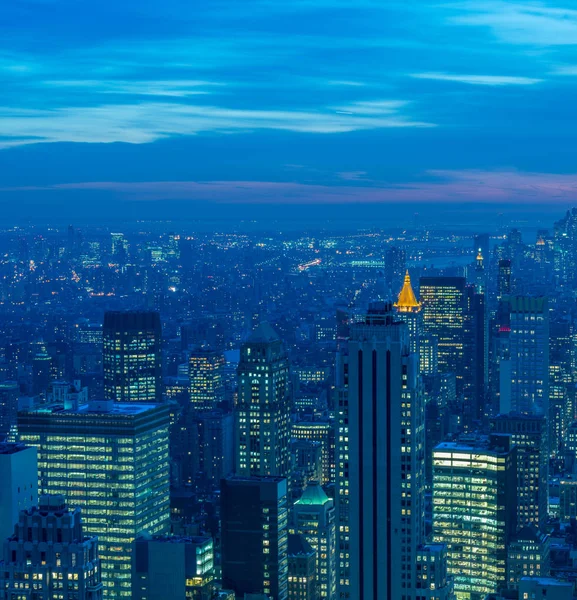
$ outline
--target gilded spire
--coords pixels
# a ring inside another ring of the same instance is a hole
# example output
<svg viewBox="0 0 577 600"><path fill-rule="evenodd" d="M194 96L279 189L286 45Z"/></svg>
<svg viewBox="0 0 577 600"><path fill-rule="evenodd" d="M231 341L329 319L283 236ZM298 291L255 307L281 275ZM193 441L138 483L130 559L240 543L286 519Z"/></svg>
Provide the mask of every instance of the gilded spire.
<svg viewBox="0 0 577 600"><path fill-rule="evenodd" d="M412 288L409 272L407 269L403 287L394 306L400 312L418 312L421 308L421 303L417 301L416 297Z"/></svg>

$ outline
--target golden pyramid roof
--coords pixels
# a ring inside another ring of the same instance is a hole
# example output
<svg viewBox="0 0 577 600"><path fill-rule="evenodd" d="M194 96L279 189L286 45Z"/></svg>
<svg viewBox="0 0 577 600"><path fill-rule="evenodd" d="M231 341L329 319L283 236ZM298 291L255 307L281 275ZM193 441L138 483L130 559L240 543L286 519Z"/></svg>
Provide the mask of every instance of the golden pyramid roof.
<svg viewBox="0 0 577 600"><path fill-rule="evenodd" d="M399 312L412 312L420 310L421 304L417 300L412 287L409 273L407 269L403 287L394 306L398 309Z"/></svg>

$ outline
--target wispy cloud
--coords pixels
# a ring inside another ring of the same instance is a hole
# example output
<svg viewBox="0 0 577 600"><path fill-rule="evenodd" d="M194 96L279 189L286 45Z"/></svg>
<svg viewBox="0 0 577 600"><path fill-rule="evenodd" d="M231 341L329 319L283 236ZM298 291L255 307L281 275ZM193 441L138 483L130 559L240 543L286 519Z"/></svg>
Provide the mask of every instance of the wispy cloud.
<svg viewBox="0 0 577 600"><path fill-rule="evenodd" d="M473 0L469 2L458 3L452 6L465 13L450 17L450 22L461 25L477 26L490 28L494 35L502 41L507 43L529 45L548 46L577 45L577 10L550 6L541 3L517 2L513 0Z"/></svg>
<svg viewBox="0 0 577 600"><path fill-rule="evenodd" d="M424 73L414 73L409 76L418 79L432 80L463 83L472 85L489 86L533 85L543 82L543 79L516 76L490 75L463 75L438 72L426 72Z"/></svg>
<svg viewBox="0 0 577 600"><path fill-rule="evenodd" d="M119 80L80 80L70 79L68 80L47 80L41 83L46 87L59 88L76 88L89 90L94 93L113 94L121 94L133 96L153 96L184 97L196 95L205 95L211 93L209 88L225 84L209 81L193 80L135 80L131 81Z"/></svg>
<svg viewBox="0 0 577 600"><path fill-rule="evenodd" d="M0 147L10 145L11 139L26 143L25 136L34 136L46 142L116 142L145 143L172 135L193 135L200 132L213 131L227 133L264 129L325 134L331 134L374 129L408 127L429 127L433 124L412 119L402 111L407 103L396 101L356 102L343 111L327 108L318 111L296 110L254 110L200 105L169 103L113 104L94 107L73 107L54 110L27 110L0 107L0 130L6 138L5 142L0 141Z"/></svg>
<svg viewBox="0 0 577 600"><path fill-rule="evenodd" d="M577 199L577 174L566 175L509 171L449 170L432 170L425 173L428 181L401 183L375 186L335 185L318 185L294 182L248 181L159 181L123 182L112 181L75 183L0 189L5 192L74 191L90 191L107 192L132 201L184 200L196 201L201 200L222 203L254 203L273 204L281 202L299 203L338 204L355 202L372 203L422 202L449 203L484 203L521 202L532 203L555 202L564 203Z"/></svg>

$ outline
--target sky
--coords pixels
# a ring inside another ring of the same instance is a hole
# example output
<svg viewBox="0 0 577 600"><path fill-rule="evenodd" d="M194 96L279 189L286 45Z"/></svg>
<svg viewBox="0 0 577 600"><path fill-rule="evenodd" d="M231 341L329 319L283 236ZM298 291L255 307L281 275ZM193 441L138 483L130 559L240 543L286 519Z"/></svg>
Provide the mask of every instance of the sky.
<svg viewBox="0 0 577 600"><path fill-rule="evenodd" d="M492 215L512 210L518 216L548 209L560 213L577 201L577 11L574 0L536 2L512 0L101 0L11 0L3 3L0 21L0 207L3 218L100 218L107 214L134 218L223 217L325 214L353 215L355 211L376 212L386 220L387 211L441 214L482 209Z"/></svg>

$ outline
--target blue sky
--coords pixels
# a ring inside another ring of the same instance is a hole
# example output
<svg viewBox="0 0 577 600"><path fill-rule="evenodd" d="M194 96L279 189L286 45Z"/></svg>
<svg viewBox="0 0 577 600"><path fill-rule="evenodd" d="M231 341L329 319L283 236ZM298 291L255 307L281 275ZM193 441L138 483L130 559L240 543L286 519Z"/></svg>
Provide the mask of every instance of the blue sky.
<svg viewBox="0 0 577 600"><path fill-rule="evenodd" d="M577 7L573 1L474 0L461 2L418 0L99 0L12 0L4 3L0 27L0 201L13 214L38 210L53 214L70 211L97 212L103 206L137 206L171 200L171 206L271 205L400 204L550 204L564 208L577 200Z"/></svg>

